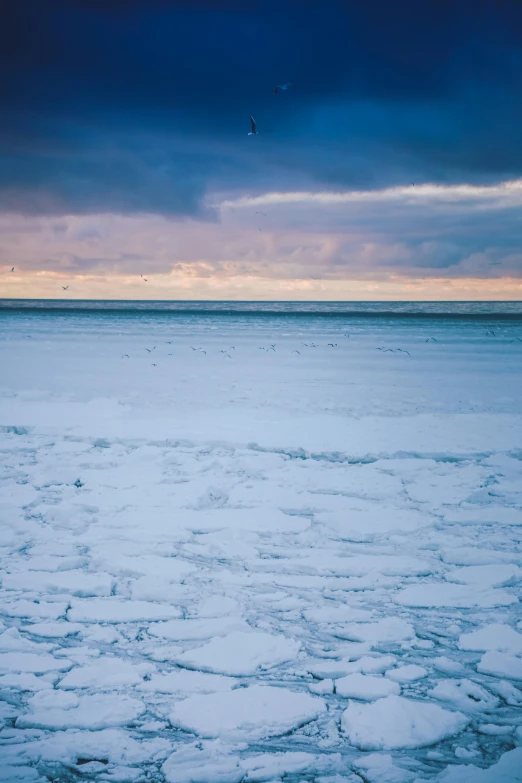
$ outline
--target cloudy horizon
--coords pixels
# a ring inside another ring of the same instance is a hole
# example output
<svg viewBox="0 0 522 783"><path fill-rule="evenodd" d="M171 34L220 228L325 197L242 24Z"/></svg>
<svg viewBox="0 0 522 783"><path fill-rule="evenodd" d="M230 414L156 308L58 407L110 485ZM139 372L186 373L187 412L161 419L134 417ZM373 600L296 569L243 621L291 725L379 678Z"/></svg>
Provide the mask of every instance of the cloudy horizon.
<svg viewBox="0 0 522 783"><path fill-rule="evenodd" d="M522 142L518 131L522 118L522 7L514 2L401 2L324 0L238 3L234 0L98 2L94 0L46 0L37 6L24 0L8 10L0 38L0 109L0 283L3 297L144 299L522 299ZM273 86L292 80L298 88L273 95ZM250 113L255 116L260 135L248 137Z"/></svg>

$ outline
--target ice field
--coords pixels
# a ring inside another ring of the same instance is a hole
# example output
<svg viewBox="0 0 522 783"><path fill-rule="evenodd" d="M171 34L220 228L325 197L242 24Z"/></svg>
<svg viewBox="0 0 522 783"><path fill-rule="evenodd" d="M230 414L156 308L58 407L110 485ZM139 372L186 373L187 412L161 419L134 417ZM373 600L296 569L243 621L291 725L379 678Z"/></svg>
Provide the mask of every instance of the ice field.
<svg viewBox="0 0 522 783"><path fill-rule="evenodd" d="M0 311L0 781L92 781L190 783L416 783L509 783L522 780L522 319L338 317L307 315Z"/></svg>

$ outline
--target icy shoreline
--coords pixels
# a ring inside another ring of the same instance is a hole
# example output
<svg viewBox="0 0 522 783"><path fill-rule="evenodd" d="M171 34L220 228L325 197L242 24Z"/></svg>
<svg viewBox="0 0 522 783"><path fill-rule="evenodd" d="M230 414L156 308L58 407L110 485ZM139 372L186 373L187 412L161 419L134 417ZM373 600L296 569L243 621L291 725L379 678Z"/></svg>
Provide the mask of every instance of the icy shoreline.
<svg viewBox="0 0 522 783"><path fill-rule="evenodd" d="M241 330L191 318L175 329L150 316L127 332L117 320L70 317L67 327L21 316L13 332L13 316L1 325L0 359L7 370L0 397L1 583L0 600L0 781L93 780L107 781L291 781L397 783L432 780L448 783L508 783L522 779L522 646L521 594L522 408L522 353L517 324L503 325L492 338L482 326L417 324L395 326L264 321ZM412 355L376 350L389 346Z"/></svg>

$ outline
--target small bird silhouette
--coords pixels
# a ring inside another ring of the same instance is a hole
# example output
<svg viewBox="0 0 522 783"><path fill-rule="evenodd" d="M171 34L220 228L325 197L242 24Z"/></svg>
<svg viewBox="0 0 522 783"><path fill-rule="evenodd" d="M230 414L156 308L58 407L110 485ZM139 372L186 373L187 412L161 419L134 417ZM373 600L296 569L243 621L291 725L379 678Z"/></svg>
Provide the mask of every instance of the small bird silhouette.
<svg viewBox="0 0 522 783"><path fill-rule="evenodd" d="M64 291L68 290L69 286L62 286L62 287Z"/></svg>
<svg viewBox="0 0 522 783"><path fill-rule="evenodd" d="M10 271L12 272L10 273L14 272L15 268L14 266L13 266Z"/></svg>
<svg viewBox="0 0 522 783"><path fill-rule="evenodd" d="M300 355L300 352L297 350L293 350L292 353L296 353L296 354Z"/></svg>
<svg viewBox="0 0 522 783"><path fill-rule="evenodd" d="M151 364L153 365L150 365L155 367L158 365L154 363Z"/></svg>
<svg viewBox="0 0 522 783"><path fill-rule="evenodd" d="M329 343L328 346L331 347L337 347L337 344L335 344Z"/></svg>
<svg viewBox="0 0 522 783"><path fill-rule="evenodd" d="M257 135L258 133L256 123L253 117L251 115L250 117L251 127L251 131L247 134L250 135Z"/></svg>
<svg viewBox="0 0 522 783"><path fill-rule="evenodd" d="M398 349L395 350L398 352L402 352L407 354L409 355L411 359L411 355L407 350L398 348Z"/></svg>
<svg viewBox="0 0 522 783"><path fill-rule="evenodd" d="M123 356L122 354L122 358L130 358L128 354L124 354Z"/></svg>
<svg viewBox="0 0 522 783"><path fill-rule="evenodd" d="M256 214L260 214L266 217L267 217L267 214L261 211L256 211Z"/></svg>
<svg viewBox="0 0 522 783"><path fill-rule="evenodd" d="M297 89L296 85L292 83L287 83L283 85L277 85L274 89L273 91L273 95L276 95L278 91L285 91L290 88L295 89Z"/></svg>

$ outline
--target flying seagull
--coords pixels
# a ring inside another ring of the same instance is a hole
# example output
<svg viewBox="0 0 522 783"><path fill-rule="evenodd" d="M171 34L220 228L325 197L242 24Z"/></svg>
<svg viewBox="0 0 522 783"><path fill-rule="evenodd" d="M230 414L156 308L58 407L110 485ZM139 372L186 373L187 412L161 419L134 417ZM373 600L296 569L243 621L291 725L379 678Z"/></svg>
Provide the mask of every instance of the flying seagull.
<svg viewBox="0 0 522 783"><path fill-rule="evenodd" d="M122 354L122 358L130 358L128 354L124 354L123 356Z"/></svg>
<svg viewBox="0 0 522 783"><path fill-rule="evenodd" d="M14 265L11 269L11 273L14 272L15 268Z"/></svg>
<svg viewBox="0 0 522 783"><path fill-rule="evenodd" d="M283 85L278 85L274 88L273 93L273 95L276 95L279 90L284 91L285 91L290 88L295 89L297 89L296 85L292 83L288 83Z"/></svg>
<svg viewBox="0 0 522 783"><path fill-rule="evenodd" d="M296 353L296 354L300 355L300 352L297 350L293 350L292 353Z"/></svg>
<svg viewBox="0 0 522 783"><path fill-rule="evenodd" d="M256 211L256 214L261 214L266 217L267 217L267 214L261 211Z"/></svg>
<svg viewBox="0 0 522 783"><path fill-rule="evenodd" d="M251 127L251 132L248 133L248 135L257 135L258 133L255 120L254 119L251 115L250 117Z"/></svg>
<svg viewBox="0 0 522 783"><path fill-rule="evenodd" d="M62 287L64 291L68 290L68 287L70 286L62 286Z"/></svg>

